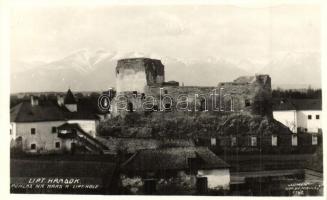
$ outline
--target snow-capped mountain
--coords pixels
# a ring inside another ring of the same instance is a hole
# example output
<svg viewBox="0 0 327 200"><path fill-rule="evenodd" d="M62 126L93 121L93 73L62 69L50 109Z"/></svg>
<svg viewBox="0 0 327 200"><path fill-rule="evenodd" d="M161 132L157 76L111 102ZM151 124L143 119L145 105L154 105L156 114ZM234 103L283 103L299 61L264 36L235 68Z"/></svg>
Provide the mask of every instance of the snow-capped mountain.
<svg viewBox="0 0 327 200"><path fill-rule="evenodd" d="M267 65L259 68L257 64L253 63L249 60L234 62L221 58L210 58L202 60L191 59L187 60L156 55L151 55L135 52L129 52L125 53L117 52L110 52L103 50L92 52L84 49L76 51L65 57L48 63L40 62L27 63L15 62L11 62L11 92L46 91L65 91L69 87L74 90L86 91L89 90L105 90L111 87L115 87L116 80L115 73L115 68L118 60L123 58L146 57L160 59L165 66L166 81L173 80L178 81L182 84L186 85L215 86L220 82L225 81L231 81L239 76L246 75L252 75L257 72L266 73L271 74L273 84L301 84L305 83L320 84L320 80L316 78L320 73L319 54L291 55L274 60Z"/></svg>
<svg viewBox="0 0 327 200"><path fill-rule="evenodd" d="M270 75L272 79L272 84L283 88L296 87L306 87L310 86L316 88L321 88L321 77L320 58L320 54L316 52L294 52L292 53L287 53L283 55L273 58L270 63L267 64L264 68L259 71L261 73L265 73Z"/></svg>

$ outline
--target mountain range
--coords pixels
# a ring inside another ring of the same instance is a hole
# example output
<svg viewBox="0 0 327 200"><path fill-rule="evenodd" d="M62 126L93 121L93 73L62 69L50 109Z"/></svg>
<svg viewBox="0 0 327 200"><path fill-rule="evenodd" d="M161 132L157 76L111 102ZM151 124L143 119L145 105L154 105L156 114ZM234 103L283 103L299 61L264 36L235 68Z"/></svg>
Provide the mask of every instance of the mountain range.
<svg viewBox="0 0 327 200"><path fill-rule="evenodd" d="M182 60L177 58L165 57L159 57L155 55L147 55L135 52L123 53L100 50L93 52L84 49L74 52L63 58L50 62L17 62L13 61L11 64L11 93L23 92L65 91L69 88L76 91L106 90L111 87L115 87L116 80L115 73L115 68L118 60L122 58L145 57L160 59L165 66L165 74L166 81L175 80L185 85L212 86L216 86L218 82L231 81L239 76L248 75L253 75L257 73L269 74L272 78L272 83L275 87L279 86L283 88L283 86L302 87L310 85L313 87L320 87L320 55L317 53L290 53L275 59L265 65L259 65L250 61L250 59L244 61L234 62L222 58L218 58L201 60Z"/></svg>

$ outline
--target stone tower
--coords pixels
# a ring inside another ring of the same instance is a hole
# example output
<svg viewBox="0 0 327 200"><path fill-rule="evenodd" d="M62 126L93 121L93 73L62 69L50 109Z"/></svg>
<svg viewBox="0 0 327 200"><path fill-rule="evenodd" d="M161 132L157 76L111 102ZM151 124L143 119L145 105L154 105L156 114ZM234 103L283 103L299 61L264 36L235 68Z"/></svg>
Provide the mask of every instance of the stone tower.
<svg viewBox="0 0 327 200"><path fill-rule="evenodd" d="M130 58L118 60L116 68L116 87L118 93L123 92L133 92L144 93L146 86L159 86L163 84L165 79L164 69L164 65L162 64L160 60L147 58Z"/></svg>

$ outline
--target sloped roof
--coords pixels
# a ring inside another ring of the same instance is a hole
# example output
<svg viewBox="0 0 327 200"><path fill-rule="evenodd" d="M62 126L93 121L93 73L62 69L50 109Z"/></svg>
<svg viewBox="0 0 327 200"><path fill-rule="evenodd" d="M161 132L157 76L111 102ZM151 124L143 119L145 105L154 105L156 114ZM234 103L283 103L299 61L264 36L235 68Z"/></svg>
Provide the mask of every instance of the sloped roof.
<svg viewBox="0 0 327 200"><path fill-rule="evenodd" d="M65 112L65 115L66 119L75 120L94 120L100 118L94 113L86 112L82 112L79 111L75 112Z"/></svg>
<svg viewBox="0 0 327 200"><path fill-rule="evenodd" d="M274 111L289 110L322 110L322 100L320 99L278 99L273 101L273 109Z"/></svg>
<svg viewBox="0 0 327 200"><path fill-rule="evenodd" d="M10 111L10 121L13 122L28 122L49 121L58 121L65 120L66 118L64 113L61 109L60 107L49 101L41 102L37 105L32 106L31 103L26 101L19 104L13 107Z"/></svg>
<svg viewBox="0 0 327 200"><path fill-rule="evenodd" d="M39 105L32 106L29 101L25 101L11 108L10 113L10 122L29 122L50 121L55 121L76 120L94 120L98 118L94 110L82 109L75 112L69 112L64 106L60 107L56 103L51 101L46 100L44 101L39 101Z"/></svg>
<svg viewBox="0 0 327 200"><path fill-rule="evenodd" d="M200 169L210 169L227 168L230 166L217 156L206 147L178 147L174 148L152 149L141 150L136 153L122 165L122 169L128 171L149 171L172 170L184 170L189 168L188 163L188 158L199 158L200 161L198 167Z"/></svg>
<svg viewBox="0 0 327 200"><path fill-rule="evenodd" d="M276 111L292 110L296 110L296 108L289 99L277 99L273 101L273 110Z"/></svg>
<svg viewBox="0 0 327 200"><path fill-rule="evenodd" d="M76 104L77 102L71 90L69 89L66 94L65 98L64 99L64 104Z"/></svg>
<svg viewBox="0 0 327 200"><path fill-rule="evenodd" d="M78 132L84 135L84 137L88 138L88 140L92 140L93 143L95 143L105 150L109 150L107 149L109 148L100 141L94 138L87 133L81 128L79 124L75 123L67 123L63 124L61 126L57 127L59 130L75 130L80 131Z"/></svg>
<svg viewBox="0 0 327 200"><path fill-rule="evenodd" d="M82 130L83 131L77 123L65 123L57 127L59 130L64 129L71 129Z"/></svg>
<svg viewBox="0 0 327 200"><path fill-rule="evenodd" d="M322 110L322 100L320 99L295 99L291 100L293 104L297 109L298 110Z"/></svg>

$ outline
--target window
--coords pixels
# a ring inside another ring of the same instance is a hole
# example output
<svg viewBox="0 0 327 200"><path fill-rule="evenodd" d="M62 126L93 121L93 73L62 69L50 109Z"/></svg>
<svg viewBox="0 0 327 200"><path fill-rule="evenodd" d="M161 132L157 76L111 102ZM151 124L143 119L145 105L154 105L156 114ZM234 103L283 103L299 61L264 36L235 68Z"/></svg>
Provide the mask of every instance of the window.
<svg viewBox="0 0 327 200"><path fill-rule="evenodd" d="M257 146L257 137L253 136L251 138L251 146Z"/></svg>
<svg viewBox="0 0 327 200"><path fill-rule="evenodd" d="M317 135L312 135L312 145L317 145L318 143L318 139Z"/></svg>
<svg viewBox="0 0 327 200"><path fill-rule="evenodd" d="M216 138L211 138L211 146L216 146Z"/></svg>
<svg viewBox="0 0 327 200"><path fill-rule="evenodd" d="M36 150L36 144L31 144L31 150Z"/></svg>
<svg viewBox="0 0 327 200"><path fill-rule="evenodd" d="M245 105L246 107L251 105L250 100L246 99L245 101Z"/></svg>
<svg viewBox="0 0 327 200"><path fill-rule="evenodd" d="M52 127L52 133L56 133L57 132L57 128L56 127Z"/></svg>
<svg viewBox="0 0 327 200"><path fill-rule="evenodd" d="M34 135L35 135L36 131L36 129L35 128L31 128L31 134Z"/></svg>
<svg viewBox="0 0 327 200"><path fill-rule="evenodd" d="M278 142L278 137L276 135L272 135L272 146L277 146Z"/></svg>
<svg viewBox="0 0 327 200"><path fill-rule="evenodd" d="M55 145L56 148L60 148L60 142L56 142Z"/></svg>
<svg viewBox="0 0 327 200"><path fill-rule="evenodd" d="M297 146L298 144L298 140L297 135L292 135L292 146Z"/></svg>
<svg viewBox="0 0 327 200"><path fill-rule="evenodd" d="M308 119L311 120L312 119L312 115L308 115Z"/></svg>
<svg viewBox="0 0 327 200"><path fill-rule="evenodd" d="M168 91L166 90L164 90L164 94L168 94Z"/></svg>
<svg viewBox="0 0 327 200"><path fill-rule="evenodd" d="M235 136L231 138L231 146L236 146L237 141Z"/></svg>
<svg viewBox="0 0 327 200"><path fill-rule="evenodd" d="M320 119L320 115L316 115L316 119L319 120Z"/></svg>

